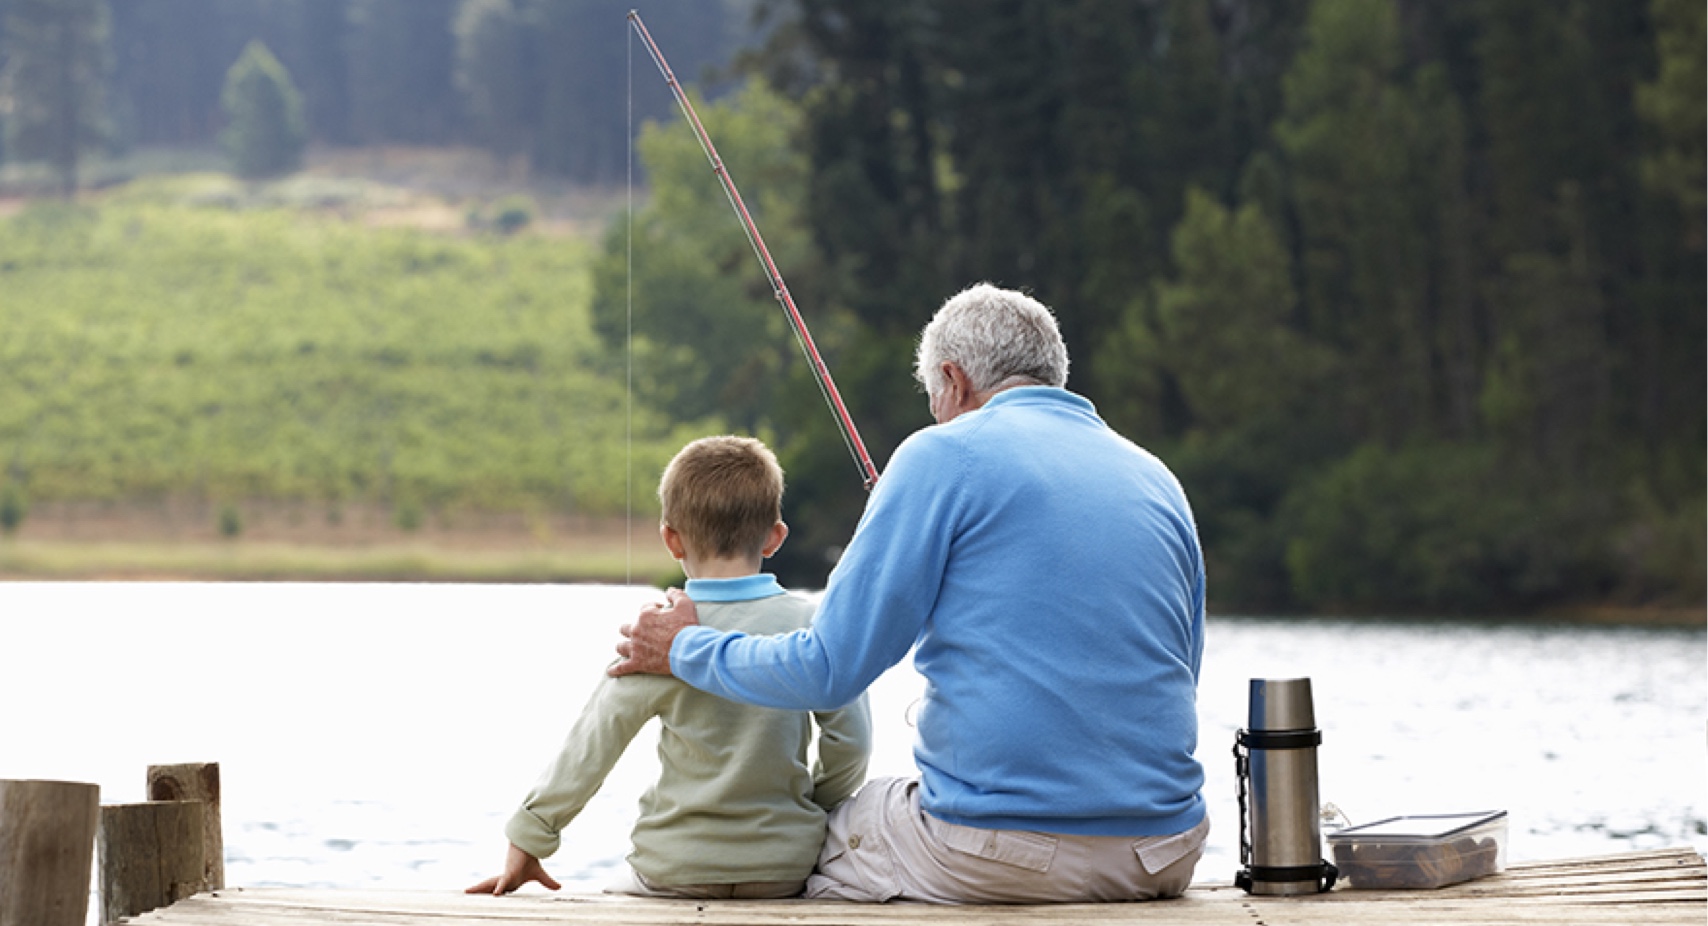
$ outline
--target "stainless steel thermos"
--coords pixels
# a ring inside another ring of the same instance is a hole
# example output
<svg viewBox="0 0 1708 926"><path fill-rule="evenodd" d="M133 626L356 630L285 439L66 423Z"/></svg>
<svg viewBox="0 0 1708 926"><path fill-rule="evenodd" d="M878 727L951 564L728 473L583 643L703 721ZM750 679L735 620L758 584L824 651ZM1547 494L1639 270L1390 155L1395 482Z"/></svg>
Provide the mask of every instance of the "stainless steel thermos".
<svg viewBox="0 0 1708 926"><path fill-rule="evenodd" d="M1235 884L1252 894L1269 895L1311 894L1331 889L1338 875L1337 868L1322 858L1316 752L1322 737L1315 724L1310 679L1292 679L1254 679L1250 680L1249 729L1239 730L1234 750L1241 819L1240 848L1242 869L1236 874Z"/></svg>

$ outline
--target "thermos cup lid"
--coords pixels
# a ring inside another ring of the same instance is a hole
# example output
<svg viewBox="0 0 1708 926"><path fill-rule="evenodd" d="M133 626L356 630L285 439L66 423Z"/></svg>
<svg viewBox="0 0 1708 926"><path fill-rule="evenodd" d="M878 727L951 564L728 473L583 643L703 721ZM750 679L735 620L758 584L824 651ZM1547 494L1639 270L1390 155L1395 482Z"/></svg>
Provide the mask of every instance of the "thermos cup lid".
<svg viewBox="0 0 1708 926"><path fill-rule="evenodd" d="M1290 679L1250 679L1249 729L1265 731L1306 730L1315 729L1314 711L1309 677Z"/></svg>

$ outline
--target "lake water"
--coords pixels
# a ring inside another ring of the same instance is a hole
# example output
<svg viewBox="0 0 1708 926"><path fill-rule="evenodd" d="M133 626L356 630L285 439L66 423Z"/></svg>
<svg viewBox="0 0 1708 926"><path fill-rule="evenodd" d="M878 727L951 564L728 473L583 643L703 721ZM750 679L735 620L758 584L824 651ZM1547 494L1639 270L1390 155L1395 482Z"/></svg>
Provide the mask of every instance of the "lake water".
<svg viewBox="0 0 1708 926"><path fill-rule="evenodd" d="M614 651L618 626L658 592L634 587L116 583L69 584L0 583L0 778L78 780L99 783L104 804L143 800L147 765L217 760L221 766L229 885L459 890L499 870L505 848L502 824L549 759ZM1249 678L1310 676L1324 741L1319 753L1321 796L1360 823L1400 814L1506 809L1510 816L1509 860L1556 858L1685 845L1708 852L1708 688L1704 631L1211 618L1200 690L1201 750L1214 830L1198 879L1228 881L1239 864L1231 744L1245 717ZM633 746L547 865L571 889L597 890L623 860L636 800L656 771L650 729ZM906 664L887 673L872 689L876 736L872 775L912 775L910 709L923 685Z"/></svg>

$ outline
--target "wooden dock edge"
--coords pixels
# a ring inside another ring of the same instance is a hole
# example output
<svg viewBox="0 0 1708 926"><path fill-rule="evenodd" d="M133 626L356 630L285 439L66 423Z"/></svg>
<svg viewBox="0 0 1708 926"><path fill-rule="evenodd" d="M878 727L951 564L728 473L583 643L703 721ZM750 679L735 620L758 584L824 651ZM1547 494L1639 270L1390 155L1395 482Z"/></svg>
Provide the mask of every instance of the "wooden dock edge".
<svg viewBox="0 0 1708 926"><path fill-rule="evenodd" d="M124 922L145 926L307 926L359 923L372 926L585 924L589 926L845 926L950 926L954 924L1165 924L1183 926L1345 926L1369 924L1412 926L1501 926L1508 924L1592 924L1596 926L1699 926L1708 920L1708 865L1695 849L1683 848L1513 865L1501 874L1433 891L1365 891L1338 889L1326 895L1288 898L1250 896L1226 883L1195 884L1183 898L1155 903L1021 906L942 906L902 903L871 905L816 901L668 901L606 895L529 892L501 898L470 896L448 891L363 891L238 888L207 892Z"/></svg>

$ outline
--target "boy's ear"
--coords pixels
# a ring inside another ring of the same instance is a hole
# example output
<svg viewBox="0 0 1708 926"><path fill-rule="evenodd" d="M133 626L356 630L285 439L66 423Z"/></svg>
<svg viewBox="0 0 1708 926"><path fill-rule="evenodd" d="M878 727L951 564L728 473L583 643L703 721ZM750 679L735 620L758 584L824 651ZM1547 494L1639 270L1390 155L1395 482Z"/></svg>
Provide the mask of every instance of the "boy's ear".
<svg viewBox="0 0 1708 926"><path fill-rule="evenodd" d="M675 559L679 561L685 559L686 551L680 532L666 523L660 523L660 536L667 549Z"/></svg>
<svg viewBox="0 0 1708 926"><path fill-rule="evenodd" d="M788 525L779 519L771 528L767 535L766 540L761 552L762 558L768 558L774 555L783 544L789 533Z"/></svg>

